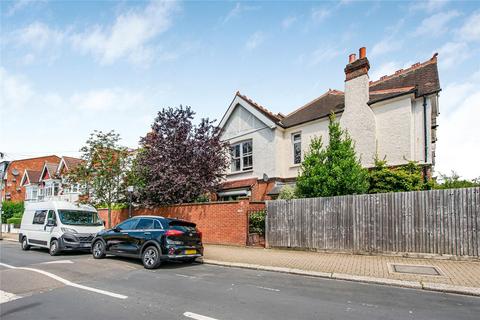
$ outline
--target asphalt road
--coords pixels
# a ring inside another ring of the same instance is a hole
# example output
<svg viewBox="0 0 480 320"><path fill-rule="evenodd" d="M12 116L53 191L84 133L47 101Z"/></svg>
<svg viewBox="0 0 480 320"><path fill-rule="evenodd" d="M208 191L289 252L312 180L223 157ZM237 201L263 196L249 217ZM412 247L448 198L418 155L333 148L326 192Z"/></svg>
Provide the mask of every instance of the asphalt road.
<svg viewBox="0 0 480 320"><path fill-rule="evenodd" d="M206 320L217 319L352 319L478 319L480 312L480 298L336 280L315 278L278 273L196 264L192 265L169 263L154 271L145 270L139 261L119 258L108 258L100 261L92 259L90 254L66 254L56 257L49 256L46 250L21 251L19 243L0 241L0 288L3 300L12 300L0 304L0 316L1 320L48 319L190 319Z"/></svg>

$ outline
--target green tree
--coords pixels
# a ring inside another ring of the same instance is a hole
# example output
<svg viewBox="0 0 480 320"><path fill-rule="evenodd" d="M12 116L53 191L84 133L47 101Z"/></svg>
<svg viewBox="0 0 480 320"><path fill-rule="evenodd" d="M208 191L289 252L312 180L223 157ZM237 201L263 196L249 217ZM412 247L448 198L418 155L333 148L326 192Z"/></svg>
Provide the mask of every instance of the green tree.
<svg viewBox="0 0 480 320"><path fill-rule="evenodd" d="M86 199L86 201L94 205L103 204L108 208L108 226L111 227L111 211L114 204L120 202L125 201L126 189L126 176L131 166L129 153L126 148L119 145L120 135L112 131L105 133L101 131L94 131L81 149L83 162L74 168L68 175L69 182L78 183L83 186L83 195Z"/></svg>
<svg viewBox="0 0 480 320"><path fill-rule="evenodd" d="M415 162L411 161L406 165L393 168L387 166L387 162L385 159L381 160L377 157L375 160L375 167L369 171L369 193L386 193L391 192L416 191L426 189L427 186L424 182L422 176L422 168Z"/></svg>
<svg viewBox="0 0 480 320"><path fill-rule="evenodd" d="M301 172L297 180L297 187L298 195L302 197L323 197L366 193L368 189L368 171L362 167L359 159L356 155L353 141L346 131L341 129L340 124L335 119L334 113L330 116L329 131L329 144L325 149L320 138L313 138L309 150L306 154L302 163Z"/></svg>
<svg viewBox="0 0 480 320"><path fill-rule="evenodd" d="M443 174L438 175L440 176L441 183L436 183L434 186L435 189L443 189L460 188L475 187L480 186L480 177L476 179L471 180L461 179L461 177L454 171L452 171L450 176Z"/></svg>

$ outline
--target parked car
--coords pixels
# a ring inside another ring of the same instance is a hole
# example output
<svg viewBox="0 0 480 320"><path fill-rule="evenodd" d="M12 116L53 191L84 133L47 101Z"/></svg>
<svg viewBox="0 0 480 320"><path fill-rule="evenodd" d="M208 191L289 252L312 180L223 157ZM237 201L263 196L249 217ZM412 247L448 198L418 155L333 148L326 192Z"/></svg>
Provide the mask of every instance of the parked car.
<svg viewBox="0 0 480 320"><path fill-rule="evenodd" d="M163 261L168 260L173 260L182 261L190 263L203 256L202 234L196 227L194 223L182 220L165 218L160 216L137 216L124 221L113 228L99 232L92 242L92 254L95 259L99 259L103 258L108 254L130 257L140 258L145 268L150 269L158 268Z"/></svg>
<svg viewBox="0 0 480 320"><path fill-rule="evenodd" d="M29 250L31 246L35 246L48 248L50 255L54 256L63 251L70 250L90 250L92 241L97 233L104 228L103 221L99 219L96 209L88 205L78 205L71 202L63 201L44 201L36 202L26 203L19 232L19 241L23 250Z"/></svg>

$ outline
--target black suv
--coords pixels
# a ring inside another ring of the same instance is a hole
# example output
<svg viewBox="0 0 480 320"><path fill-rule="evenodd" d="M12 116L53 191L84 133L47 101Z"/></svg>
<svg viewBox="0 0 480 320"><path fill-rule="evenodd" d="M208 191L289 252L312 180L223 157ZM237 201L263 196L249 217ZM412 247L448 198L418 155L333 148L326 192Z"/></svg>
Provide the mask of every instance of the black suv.
<svg viewBox="0 0 480 320"><path fill-rule="evenodd" d="M176 219L171 219L158 216L137 216L124 221L113 228L100 231L92 241L92 254L95 259L99 259L103 258L108 254L130 257L141 258L145 268L152 269L159 267L163 260L179 260L187 262L194 262L196 258L203 256L203 248L201 234L194 223Z"/></svg>

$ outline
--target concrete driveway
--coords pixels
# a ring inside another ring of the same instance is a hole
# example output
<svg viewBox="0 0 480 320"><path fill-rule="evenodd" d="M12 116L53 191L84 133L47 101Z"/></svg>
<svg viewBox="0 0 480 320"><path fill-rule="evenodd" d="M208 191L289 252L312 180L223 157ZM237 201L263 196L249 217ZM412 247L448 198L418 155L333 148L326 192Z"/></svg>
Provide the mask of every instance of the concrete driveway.
<svg viewBox="0 0 480 320"><path fill-rule="evenodd" d="M90 254L67 254L56 257L49 256L47 251L37 249L26 252L21 251L19 243L0 241L0 286L1 294L0 315L2 320L47 319L195 319L203 320L219 319L477 319L480 312L480 298L384 286L277 273L198 264L167 263L157 270L146 271L139 261L119 258L108 258L100 261L92 259Z"/></svg>

